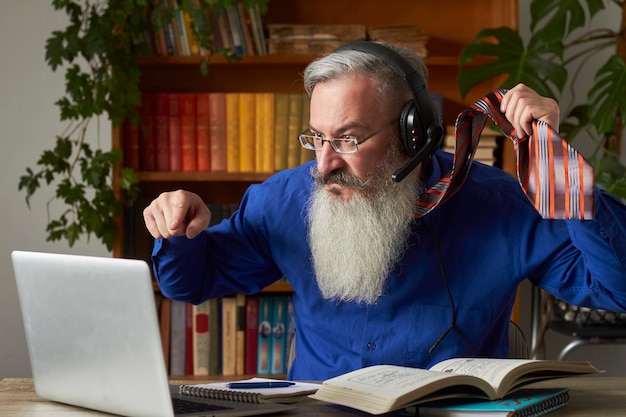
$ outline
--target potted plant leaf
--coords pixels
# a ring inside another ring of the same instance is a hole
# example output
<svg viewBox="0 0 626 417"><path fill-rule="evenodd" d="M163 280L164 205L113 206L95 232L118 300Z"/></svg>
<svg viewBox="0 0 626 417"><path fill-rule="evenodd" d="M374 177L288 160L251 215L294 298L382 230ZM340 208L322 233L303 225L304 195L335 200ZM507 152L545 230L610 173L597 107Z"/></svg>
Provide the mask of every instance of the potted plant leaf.
<svg viewBox="0 0 626 417"><path fill-rule="evenodd" d="M198 43L207 53L198 69L207 75L211 54L221 54L230 59L239 58L230 49L213 49L212 34L207 13L210 7L217 16L239 0L181 0L169 1L135 0L52 0L53 8L66 12L69 22L66 28L53 32L46 44L46 61L53 71L63 69L65 73L65 95L55 103L60 111L60 120L67 123L66 129L57 136L53 147L42 152L35 169L27 167L26 173L20 177L18 188L25 191L27 205L41 186L55 186L55 195L48 205L47 241L66 239L70 247L82 236L95 235L111 251L115 239L116 229L116 217L121 211L125 202L134 199L138 190L138 182L133 170L122 168L116 178L117 184L113 185L113 171L121 162L123 157L121 149L102 150L99 136L94 147L89 135L98 134L97 125L104 116L107 122L117 127L127 117L136 125L139 119L136 109L142 101L139 88L140 70L137 57L151 55L151 49L147 42L140 41L151 28L158 30L164 21L171 21L177 9L189 14L193 33ZM267 0L244 0L247 8L258 6L261 12L265 12ZM52 216L50 208L55 202L61 205L60 216Z"/></svg>

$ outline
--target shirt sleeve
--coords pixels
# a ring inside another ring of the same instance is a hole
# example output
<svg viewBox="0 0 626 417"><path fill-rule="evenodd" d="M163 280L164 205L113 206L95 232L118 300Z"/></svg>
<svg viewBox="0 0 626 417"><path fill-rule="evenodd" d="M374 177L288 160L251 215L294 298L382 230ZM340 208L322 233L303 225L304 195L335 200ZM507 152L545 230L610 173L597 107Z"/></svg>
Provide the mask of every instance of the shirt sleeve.
<svg viewBox="0 0 626 417"><path fill-rule="evenodd" d="M559 256L548 260L549 267L540 271L545 277L540 274L530 280L556 296L572 304L619 311L626 311L626 207L612 195L596 187L595 210L595 220L564 220L571 240L571 247L560 248Z"/></svg>
<svg viewBox="0 0 626 417"><path fill-rule="evenodd" d="M249 187L240 203L238 210L229 218L206 229L194 239L189 239L183 236L156 240L152 255L154 275L163 294L169 298L197 304L207 299L237 293L250 294L257 293L283 275L272 255L272 246L283 240L275 237L276 230L285 227L280 225L284 217L276 213L284 213L284 206L290 203L273 197L273 193L267 187L257 185Z"/></svg>

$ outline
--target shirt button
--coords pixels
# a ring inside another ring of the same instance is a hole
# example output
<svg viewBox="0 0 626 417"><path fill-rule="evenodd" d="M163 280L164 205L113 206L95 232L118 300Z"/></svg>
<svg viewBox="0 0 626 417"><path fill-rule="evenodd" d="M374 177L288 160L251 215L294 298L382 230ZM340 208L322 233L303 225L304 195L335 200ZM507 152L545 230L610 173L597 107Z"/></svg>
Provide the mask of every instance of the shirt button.
<svg viewBox="0 0 626 417"><path fill-rule="evenodd" d="M374 350L376 347L376 345L374 341L369 341L371 342L368 342L367 346L368 350Z"/></svg>

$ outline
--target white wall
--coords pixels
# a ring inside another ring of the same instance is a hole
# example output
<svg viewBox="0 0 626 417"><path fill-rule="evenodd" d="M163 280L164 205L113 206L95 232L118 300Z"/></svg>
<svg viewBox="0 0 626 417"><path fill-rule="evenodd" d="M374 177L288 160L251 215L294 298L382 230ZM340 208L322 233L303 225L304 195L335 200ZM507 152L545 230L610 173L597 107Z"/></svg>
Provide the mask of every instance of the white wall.
<svg viewBox="0 0 626 417"><path fill-rule="evenodd" d="M92 255L111 256L107 249L93 238L91 242L81 241L71 248L64 242L47 243L45 229L47 223L46 204L53 194L53 189L39 190L31 201L32 209L28 211L24 192L18 190L18 181L27 166L34 168L41 152L52 147L55 141L55 135L61 133L65 125L59 122L59 114L54 102L63 96L64 88L63 73L53 73L45 62L45 43L52 31L65 27L66 21L64 12L55 12L49 0L4 1L0 2L0 118L0 166L2 170L0 177L0 212L1 218L0 241L0 378L30 376L30 370L10 259L10 252L15 249L74 253ZM103 120L101 133L105 147L110 145L110 129L108 121Z"/></svg>

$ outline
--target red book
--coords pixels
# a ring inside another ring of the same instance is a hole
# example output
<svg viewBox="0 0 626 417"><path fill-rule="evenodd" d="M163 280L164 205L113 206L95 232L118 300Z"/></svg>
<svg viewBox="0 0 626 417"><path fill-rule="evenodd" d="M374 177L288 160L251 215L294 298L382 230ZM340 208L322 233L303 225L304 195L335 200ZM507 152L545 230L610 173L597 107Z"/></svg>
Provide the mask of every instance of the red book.
<svg viewBox="0 0 626 417"><path fill-rule="evenodd" d="M196 121L197 171L211 171L210 146L210 104L209 93L197 93L196 98Z"/></svg>
<svg viewBox="0 0 626 417"><path fill-rule="evenodd" d="M257 370L258 340L258 324L259 320L258 316L259 312L259 300L258 296L247 296L246 298L245 333L245 374L256 374Z"/></svg>
<svg viewBox="0 0 626 417"><path fill-rule="evenodd" d="M169 165L170 171L182 171L182 152L181 148L180 125L179 98L177 93L168 93L169 105L168 109L169 111L168 125L169 129Z"/></svg>
<svg viewBox="0 0 626 417"><path fill-rule="evenodd" d="M226 112L225 93L213 92L209 94L210 135L211 139L211 170L215 172L226 172Z"/></svg>
<svg viewBox="0 0 626 417"><path fill-rule="evenodd" d="M135 125L127 117L123 122L120 129L122 133L121 145L123 152L124 166L132 169L136 171L140 170L140 143L139 126Z"/></svg>
<svg viewBox="0 0 626 417"><path fill-rule="evenodd" d="M194 371L194 358L193 335L193 323L194 317L192 304L186 303L185 307L186 317L185 321L186 325L185 330L185 375L193 375Z"/></svg>
<svg viewBox="0 0 626 417"><path fill-rule="evenodd" d="M154 102L155 98L154 94L148 93L144 93L142 97L142 105L139 110L141 123L140 138L140 169L143 171L156 171L156 147L154 139Z"/></svg>
<svg viewBox="0 0 626 417"><path fill-rule="evenodd" d="M182 171L191 172L197 171L197 156L196 133L196 93L179 93L179 100L180 124L181 144L182 166Z"/></svg>
<svg viewBox="0 0 626 417"><path fill-rule="evenodd" d="M169 96L165 93L155 93L154 108L154 132L156 151L156 171L170 171L169 150L169 128L168 124L169 114Z"/></svg>

